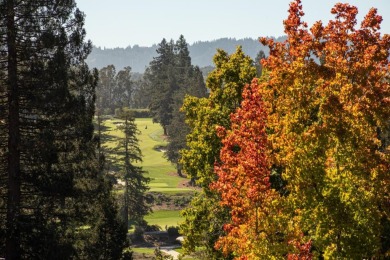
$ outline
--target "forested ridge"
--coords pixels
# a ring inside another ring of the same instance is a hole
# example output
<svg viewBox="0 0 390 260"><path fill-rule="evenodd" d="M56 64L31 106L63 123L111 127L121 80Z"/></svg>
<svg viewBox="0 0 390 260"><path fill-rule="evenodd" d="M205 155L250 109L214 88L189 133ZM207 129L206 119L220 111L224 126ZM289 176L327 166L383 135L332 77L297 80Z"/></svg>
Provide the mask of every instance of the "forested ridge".
<svg viewBox="0 0 390 260"><path fill-rule="evenodd" d="M108 65L113 64L117 69L121 69L127 66L130 66L134 72L143 73L148 65L155 55L158 46L157 44L149 47L145 47L136 45L123 48L105 48L93 46L91 53L86 60L88 65L100 69ZM268 48L258 43L258 39L245 38L247 39L224 38L211 41L200 41L188 45L188 47L193 64L201 68L213 65L212 59L217 48L222 49L230 53L234 52L236 46L242 46L245 53L254 60L258 52L262 50L266 55L268 52ZM277 37L275 41L281 41L285 39L285 37Z"/></svg>
<svg viewBox="0 0 390 260"><path fill-rule="evenodd" d="M182 34L176 40L163 38L159 44L149 48L136 46L125 49L93 49L91 42L85 40L84 15L73 1L27 1L7 0L0 3L0 258L12 259L172 259L160 250L161 245L178 246L184 258L201 259L390 259L390 35L379 32L383 19L375 8L370 9L360 24L357 23L358 9L353 5L338 3L330 10L334 18L326 22L319 21L308 27L301 0L292 1L288 8L288 15L283 22L286 36L281 38L263 37L258 40L221 39L211 42L189 45ZM151 213L172 216L181 210L181 222L165 227L147 222ZM154 251L153 255L135 252L140 248ZM154 163L144 166L143 157ZM180 245L174 239L183 235ZM171 163L162 166L161 161Z"/></svg>

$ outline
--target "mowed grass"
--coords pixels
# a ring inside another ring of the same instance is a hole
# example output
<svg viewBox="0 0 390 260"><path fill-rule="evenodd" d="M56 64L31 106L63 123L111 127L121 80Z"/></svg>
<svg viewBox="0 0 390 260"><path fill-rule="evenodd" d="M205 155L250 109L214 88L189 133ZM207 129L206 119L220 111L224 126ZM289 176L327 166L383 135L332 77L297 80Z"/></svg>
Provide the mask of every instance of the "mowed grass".
<svg viewBox="0 0 390 260"><path fill-rule="evenodd" d="M183 220L181 216L180 215L180 211L178 210L159 210L161 211L156 211L146 216L145 219L148 223L150 225L157 225L161 227L163 230L166 227L174 226L178 226Z"/></svg>
<svg viewBox="0 0 390 260"><path fill-rule="evenodd" d="M143 161L137 164L143 167L143 169L148 172L144 175L150 178L150 191L166 193L176 193L193 191L189 188L185 188L179 187L179 184L185 180L175 174L176 170L174 166L163 157L163 152L154 148L168 145L167 142L164 138L162 128L158 123L153 123L151 118L140 118L135 120L140 134L138 137ZM106 150L111 151L107 156L111 162L112 170L120 170L123 164L123 158L120 154L120 150L115 150L119 144L119 139L124 137L123 133L116 127L125 121L118 119L107 119L102 122L102 127L104 131L103 140L103 146Z"/></svg>
<svg viewBox="0 0 390 260"><path fill-rule="evenodd" d="M138 138L143 157L143 161L137 164L148 172L144 175L152 180L149 182L150 192L158 192L166 194L182 194L194 191L190 188L185 188L179 187L180 183L187 180L176 175L176 170L174 166L163 157L162 151L155 148L158 147L166 146L167 142L164 137L162 128L158 123L153 123L151 118L143 118L134 120L140 133ZM111 162L111 171L120 170L123 165L123 157L118 150L115 150L118 146L120 138L124 138L124 134L116 127L124 122L123 120L112 118L114 119L107 119L102 122L102 132L104 129L102 140L104 146L108 152L107 157ZM151 225L158 225L164 229L167 226L177 226L182 220L179 210L160 210L147 215L144 219Z"/></svg>
<svg viewBox="0 0 390 260"><path fill-rule="evenodd" d="M132 251L140 254L154 255L155 248L138 248L134 247L133 249L132 247Z"/></svg>

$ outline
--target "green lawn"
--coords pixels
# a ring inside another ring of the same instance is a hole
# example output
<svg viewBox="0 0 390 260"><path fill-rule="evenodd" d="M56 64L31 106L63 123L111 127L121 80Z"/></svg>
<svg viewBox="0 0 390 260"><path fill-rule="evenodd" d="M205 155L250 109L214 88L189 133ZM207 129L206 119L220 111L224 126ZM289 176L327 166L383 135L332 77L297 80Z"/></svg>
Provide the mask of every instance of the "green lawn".
<svg viewBox="0 0 390 260"><path fill-rule="evenodd" d="M138 163L144 170L148 172L145 176L151 178L150 187L152 192L173 193L186 192L191 191L191 189L178 187L180 182L185 181L186 180L176 175L175 176L176 168L163 157L163 152L155 149L157 147L164 146L168 143L163 139L163 131L160 125L152 122L152 118L142 118L135 121L140 132L139 139L140 148L143 155L143 162ZM108 119L101 122L104 130L103 146L107 149L115 149L118 145L118 138L123 138L123 133L117 129L117 125L123 123L123 120L115 119ZM120 156L114 150L107 155L112 165L112 170L119 170L123 163Z"/></svg>
<svg viewBox="0 0 390 260"><path fill-rule="evenodd" d="M132 247L132 251L133 251L140 254L154 255L155 248L138 248L134 247L133 249Z"/></svg>
<svg viewBox="0 0 390 260"><path fill-rule="evenodd" d="M174 226L178 226L178 225L182 220L181 216L180 215L180 211L176 210L160 210L162 211L157 211L150 214L145 217L145 220L151 225L158 225L164 229L166 228L164 227Z"/></svg>
<svg viewBox="0 0 390 260"><path fill-rule="evenodd" d="M174 195L192 192L192 189L188 188L179 187L179 184L185 180L175 174L176 168L163 157L163 152L155 147L165 147L167 143L163 135L163 129L159 124L153 123L151 118L142 118L135 121L140 132L139 139L139 143L143 156L143 162L139 163L148 174L144 175L152 179L149 185L151 192L159 192L168 195ZM123 159L115 149L118 145L119 138L124 138L123 133L117 129L117 125L123 123L123 120L114 119L107 119L102 122L102 144L108 152L107 157L111 162L110 171L119 171L123 164ZM178 210L160 210L152 213L144 218L151 225L158 225L164 229L167 226L177 226L182 219Z"/></svg>

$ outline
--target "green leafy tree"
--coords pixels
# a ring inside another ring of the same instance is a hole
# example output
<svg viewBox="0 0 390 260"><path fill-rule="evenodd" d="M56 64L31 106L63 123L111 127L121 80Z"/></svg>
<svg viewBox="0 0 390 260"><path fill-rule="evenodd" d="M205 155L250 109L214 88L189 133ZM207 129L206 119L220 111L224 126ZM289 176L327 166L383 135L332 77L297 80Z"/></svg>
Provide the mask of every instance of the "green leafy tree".
<svg viewBox="0 0 390 260"><path fill-rule="evenodd" d="M219 156L222 145L221 138L217 136L216 127L222 126L230 130L230 114L239 106L242 99L242 90L256 75L256 70L251 59L243 53L241 47L237 47L236 52L230 55L222 50L218 50L214 57L215 69L208 75L206 85L210 90L209 98L198 98L189 96L184 100L183 110L186 116L186 122L192 131L187 135L187 148L181 151L183 170L202 188L202 192L193 199L190 206L182 213L186 220L181 226L181 230L186 237L184 247L189 251L194 251L197 246L206 248L208 259L222 258L221 251L215 250L214 245L218 238L224 234L223 225L229 221L229 209L219 205L220 197L217 192L210 190L209 186L216 178L214 171L214 164L220 162Z"/></svg>
<svg viewBox="0 0 390 260"><path fill-rule="evenodd" d="M99 80L96 93L97 97L97 101L96 105L99 110L104 112L105 114L113 112L114 108L114 94L117 98L119 94L115 94L116 84L115 78L116 74L116 69L114 65L109 65L99 70Z"/></svg>
<svg viewBox="0 0 390 260"><path fill-rule="evenodd" d="M115 107L115 108L119 108L124 106L127 107L131 107L133 106L133 102L134 84L131 79L131 67L126 67L122 70L121 70L116 74L115 79L116 86L114 90L114 94L113 96Z"/></svg>

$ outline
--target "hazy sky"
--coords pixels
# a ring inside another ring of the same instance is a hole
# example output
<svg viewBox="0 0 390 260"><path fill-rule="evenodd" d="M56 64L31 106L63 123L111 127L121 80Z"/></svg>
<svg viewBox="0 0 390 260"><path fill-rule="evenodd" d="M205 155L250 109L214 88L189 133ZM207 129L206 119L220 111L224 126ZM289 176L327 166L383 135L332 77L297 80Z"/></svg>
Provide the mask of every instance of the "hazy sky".
<svg viewBox="0 0 390 260"><path fill-rule="evenodd" d="M262 36L283 36L283 20L287 18L287 11L290 0L148 0L76 0L78 6L86 15L86 21L87 39L91 39L95 46L112 48L138 45L143 46L149 46L161 42L162 38L177 40L182 33L189 44L197 41L213 40L224 37L241 39L246 37L255 38ZM330 11L336 2L347 2L340 0L302 0L303 7L305 14L304 20L311 26L316 20L321 20L325 23L332 18ZM362 19L371 7L376 7L383 19L381 32L390 34L390 0L348 0L350 4L358 7L359 11L358 20Z"/></svg>

